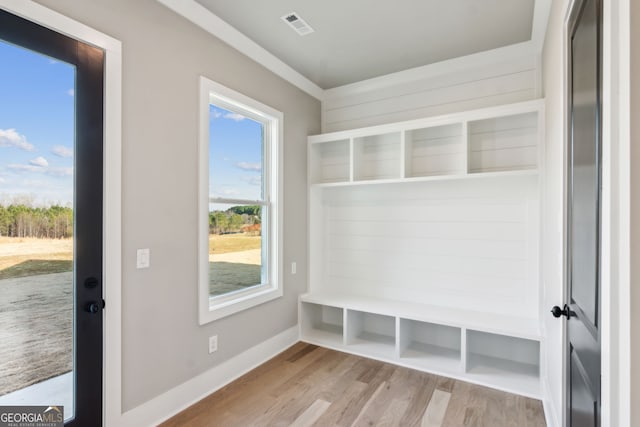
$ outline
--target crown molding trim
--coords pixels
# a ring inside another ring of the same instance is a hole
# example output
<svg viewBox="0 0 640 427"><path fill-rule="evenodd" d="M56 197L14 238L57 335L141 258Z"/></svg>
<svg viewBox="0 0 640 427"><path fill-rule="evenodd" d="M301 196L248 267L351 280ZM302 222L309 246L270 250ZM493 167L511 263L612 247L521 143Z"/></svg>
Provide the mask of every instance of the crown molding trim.
<svg viewBox="0 0 640 427"><path fill-rule="evenodd" d="M263 66L269 70L305 92L317 99L322 101L324 94L324 90L249 38L203 6L193 0L156 0L161 4L187 19Z"/></svg>

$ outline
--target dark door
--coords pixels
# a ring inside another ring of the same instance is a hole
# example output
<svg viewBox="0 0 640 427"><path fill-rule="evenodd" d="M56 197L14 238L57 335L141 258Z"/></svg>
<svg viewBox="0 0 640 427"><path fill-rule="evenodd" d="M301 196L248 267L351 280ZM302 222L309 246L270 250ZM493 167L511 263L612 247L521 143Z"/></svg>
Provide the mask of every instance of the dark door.
<svg viewBox="0 0 640 427"><path fill-rule="evenodd" d="M104 51L0 10L0 103L0 168L5 174L2 181L0 208L5 215L0 230L0 248L5 245L4 254L13 258L0 267L0 336L3 343L11 342L15 349L4 345L0 357L3 371L15 374L0 381L6 386L11 379L15 385L0 392L1 404L46 405L64 405L65 423L70 426L100 426L102 422L103 330L102 238L103 168L103 109ZM66 82L64 87L57 86L62 79ZM25 200L22 190L30 194Z"/></svg>
<svg viewBox="0 0 640 427"><path fill-rule="evenodd" d="M566 378L567 382L567 426L584 427L600 425L601 354L600 268L601 156L601 125L602 121L601 98L601 69L602 47L601 0L583 0L575 2L569 22L569 112L567 218L567 308Z"/></svg>

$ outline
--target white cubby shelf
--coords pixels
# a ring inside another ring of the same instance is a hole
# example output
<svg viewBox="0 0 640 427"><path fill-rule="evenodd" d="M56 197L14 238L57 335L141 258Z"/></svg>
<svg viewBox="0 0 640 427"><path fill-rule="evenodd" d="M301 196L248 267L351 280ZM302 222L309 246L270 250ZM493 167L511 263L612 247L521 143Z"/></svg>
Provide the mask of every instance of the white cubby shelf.
<svg viewBox="0 0 640 427"><path fill-rule="evenodd" d="M299 312L301 339L310 343L532 397L541 398L542 359L540 261L540 171L542 167L544 100L526 102L308 137L309 255L308 292L300 297Z"/></svg>
<svg viewBox="0 0 640 427"><path fill-rule="evenodd" d="M410 303L345 294L310 293L300 296L300 327L301 339L306 342L423 371L467 381L534 398L541 398L540 379L540 351L542 339L537 322L513 316L451 309L417 303Z"/></svg>
<svg viewBox="0 0 640 427"><path fill-rule="evenodd" d="M539 162L539 144L543 104L543 99L434 117L312 136L308 137L309 145L309 177L311 185L327 186L398 182L409 180L458 179L470 176L476 177L487 173L504 175L533 174L537 173Z"/></svg>

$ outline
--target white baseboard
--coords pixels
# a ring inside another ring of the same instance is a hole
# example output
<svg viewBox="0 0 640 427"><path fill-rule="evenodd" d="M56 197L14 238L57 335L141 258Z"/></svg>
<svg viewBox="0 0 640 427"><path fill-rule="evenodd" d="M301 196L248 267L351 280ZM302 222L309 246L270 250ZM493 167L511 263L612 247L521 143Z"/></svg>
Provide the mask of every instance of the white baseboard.
<svg viewBox="0 0 640 427"><path fill-rule="evenodd" d="M297 342L299 338L298 325L289 329L224 362L217 366L147 402L121 415L120 419L108 423L114 427L128 427L155 426L190 406L210 394L228 384L276 355Z"/></svg>
<svg viewBox="0 0 640 427"><path fill-rule="evenodd" d="M543 377L542 381L543 393L543 397L542 401L547 427L562 427L562 423L558 415L559 415L555 404L550 397L552 394L547 379Z"/></svg>

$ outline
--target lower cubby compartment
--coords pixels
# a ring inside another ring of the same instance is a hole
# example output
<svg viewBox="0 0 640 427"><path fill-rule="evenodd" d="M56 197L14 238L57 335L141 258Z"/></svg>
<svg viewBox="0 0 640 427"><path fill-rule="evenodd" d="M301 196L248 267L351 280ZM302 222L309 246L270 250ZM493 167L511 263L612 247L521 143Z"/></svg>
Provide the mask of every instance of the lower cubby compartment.
<svg viewBox="0 0 640 427"><path fill-rule="evenodd" d="M344 317L342 308L335 307L311 303L303 302L301 305L301 318L302 334L305 338L316 342L330 344L335 346L343 344L343 331L344 327L343 322Z"/></svg>
<svg viewBox="0 0 640 427"><path fill-rule="evenodd" d="M469 377L477 381L503 389L534 397L540 396L540 343L537 341L471 330L467 330L467 357L466 370Z"/></svg>
<svg viewBox="0 0 640 427"><path fill-rule="evenodd" d="M461 371L461 329L459 328L412 320L406 319L400 319L399 332L399 354L401 361L421 368L455 373Z"/></svg>
<svg viewBox="0 0 640 427"><path fill-rule="evenodd" d="M422 310L410 305L377 300L371 298L328 294L306 294L300 298L300 333L303 341L350 353L493 388L538 399L541 397L541 337L524 323L517 323L511 318L508 329L486 316L475 313L458 311L454 317L449 315L451 310L439 311L435 307L423 306ZM466 322L453 322L462 319Z"/></svg>
<svg viewBox="0 0 640 427"><path fill-rule="evenodd" d="M379 357L388 358L393 358L395 355L395 344L396 318L391 316L382 315L353 310L347 310L346 337L346 345L354 351Z"/></svg>

